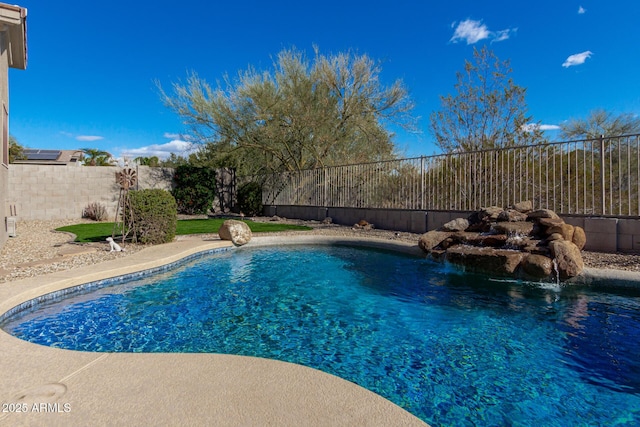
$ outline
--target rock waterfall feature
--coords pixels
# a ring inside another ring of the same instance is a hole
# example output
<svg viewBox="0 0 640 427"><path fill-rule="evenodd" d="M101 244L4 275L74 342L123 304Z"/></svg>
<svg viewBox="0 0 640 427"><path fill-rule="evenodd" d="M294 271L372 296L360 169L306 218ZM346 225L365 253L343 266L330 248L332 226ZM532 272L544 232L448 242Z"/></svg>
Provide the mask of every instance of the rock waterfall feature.
<svg viewBox="0 0 640 427"><path fill-rule="evenodd" d="M565 280L580 274L584 267L581 252L586 242L586 235L582 228L568 224L553 211L546 209L533 210L532 202L524 201L505 209L495 206L484 208L472 213L468 218L457 218L445 224L438 230L429 231L419 238L419 247L434 259L443 260L462 266L466 269L494 275L517 277L536 280Z"/></svg>

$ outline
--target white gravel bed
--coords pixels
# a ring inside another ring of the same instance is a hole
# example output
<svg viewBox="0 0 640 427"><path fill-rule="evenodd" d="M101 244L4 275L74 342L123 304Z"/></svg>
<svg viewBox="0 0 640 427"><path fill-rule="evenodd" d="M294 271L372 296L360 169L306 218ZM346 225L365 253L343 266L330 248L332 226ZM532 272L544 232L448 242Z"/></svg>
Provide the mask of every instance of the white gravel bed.
<svg viewBox="0 0 640 427"><path fill-rule="evenodd" d="M109 252L108 242L81 244L73 243L74 236L72 234L53 231L57 228L90 221L89 220L70 220L26 221L17 222L16 237L10 237L0 251L0 282L5 282L90 265L125 256L138 251L143 247L138 245L127 245L126 252ZM90 253L83 253L72 255L60 255L61 251L71 251L84 249L91 251Z"/></svg>

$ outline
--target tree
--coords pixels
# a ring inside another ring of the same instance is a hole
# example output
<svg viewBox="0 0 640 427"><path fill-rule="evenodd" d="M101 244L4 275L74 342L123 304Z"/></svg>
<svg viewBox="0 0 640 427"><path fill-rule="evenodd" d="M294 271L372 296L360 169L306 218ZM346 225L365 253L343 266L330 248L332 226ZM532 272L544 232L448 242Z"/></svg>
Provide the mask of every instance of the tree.
<svg viewBox="0 0 640 427"><path fill-rule="evenodd" d="M141 165L152 167L158 167L160 163L160 159L156 156L152 156L150 157L136 157L133 162L137 162L140 166Z"/></svg>
<svg viewBox="0 0 640 427"><path fill-rule="evenodd" d="M14 136L10 135L9 138L9 163L13 163L16 160L21 160L25 159L24 151L24 147L20 144Z"/></svg>
<svg viewBox="0 0 640 427"><path fill-rule="evenodd" d="M465 151L505 147L541 142L543 138L541 129L532 122L532 118L527 115L527 105L525 99L526 89L515 84L509 76L512 71L509 61L500 61L493 52L484 47L480 51L474 48L473 62L465 61L464 71L456 73L455 95L440 96L441 109L430 116L430 127L438 145L444 152Z"/></svg>
<svg viewBox="0 0 640 427"><path fill-rule="evenodd" d="M86 156L83 161L84 166L111 166L115 164L115 160L113 159L111 154L105 151L93 148L82 148L81 150Z"/></svg>
<svg viewBox="0 0 640 427"><path fill-rule="evenodd" d="M597 109L590 112L586 118L582 119L571 119L564 123L560 124L560 138L564 140L589 139L594 139L598 138L602 135L609 136L617 136L635 134L640 134L640 118L636 115L627 113L617 115L603 109Z"/></svg>
<svg viewBox="0 0 640 427"><path fill-rule="evenodd" d="M170 155L167 159L163 160L160 161L159 166L163 167L172 168L176 168L181 165L189 164L189 160L182 156L177 155L174 153L170 153Z"/></svg>
<svg viewBox="0 0 640 427"><path fill-rule="evenodd" d="M177 83L173 84L173 94L167 94L159 87L164 103L180 116L202 143L207 144L196 157L200 164L206 162L213 167L235 167L241 175L300 170L339 164L389 159L395 156L391 135L385 126L396 125L413 130L413 120L410 115L413 105L401 80L384 87L380 81L381 66L366 56L348 53L326 56L320 54L316 47L314 60L309 62L304 53L294 49L281 51L274 61L272 71L258 72L253 68L240 72L234 81L227 76L214 89L195 73L189 75L186 84Z"/></svg>

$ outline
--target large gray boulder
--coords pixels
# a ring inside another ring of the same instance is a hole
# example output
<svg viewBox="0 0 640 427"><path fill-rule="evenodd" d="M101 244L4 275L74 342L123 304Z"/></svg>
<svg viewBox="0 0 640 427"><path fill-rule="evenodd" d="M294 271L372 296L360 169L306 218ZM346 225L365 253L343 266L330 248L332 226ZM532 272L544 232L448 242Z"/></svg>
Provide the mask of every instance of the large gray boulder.
<svg viewBox="0 0 640 427"><path fill-rule="evenodd" d="M247 243L251 240L252 234L250 229L248 225L242 221L232 220L226 220L222 225L219 230L218 234L222 240L230 240L234 245L241 246Z"/></svg>

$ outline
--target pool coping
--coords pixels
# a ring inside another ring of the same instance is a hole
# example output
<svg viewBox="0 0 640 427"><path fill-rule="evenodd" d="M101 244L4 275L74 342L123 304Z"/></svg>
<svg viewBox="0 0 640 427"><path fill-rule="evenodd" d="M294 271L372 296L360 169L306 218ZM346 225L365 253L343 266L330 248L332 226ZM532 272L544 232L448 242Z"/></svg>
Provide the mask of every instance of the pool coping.
<svg viewBox="0 0 640 427"><path fill-rule="evenodd" d="M207 424L224 425L427 425L419 419L393 403L370 391L338 377L307 367L290 363L253 357L217 354L133 353L92 353L52 348L22 341L0 330L0 424L66 426L83 425L203 425ZM202 252L232 247L231 243L215 239L209 240L190 239L146 248L129 256L95 265L0 284L0 315L25 302L43 295L83 284L163 266ZM296 243L357 244L412 252L415 245L388 243L374 239L305 236L301 237L254 237L248 246L271 245Z"/></svg>

